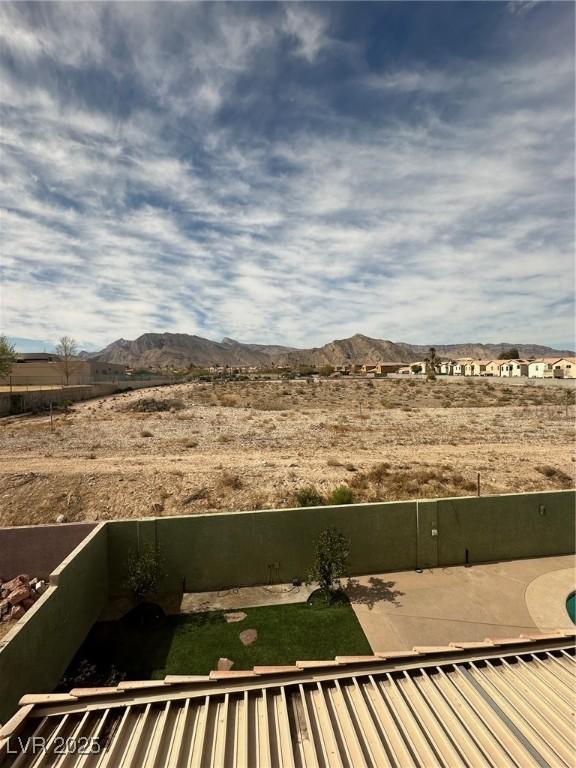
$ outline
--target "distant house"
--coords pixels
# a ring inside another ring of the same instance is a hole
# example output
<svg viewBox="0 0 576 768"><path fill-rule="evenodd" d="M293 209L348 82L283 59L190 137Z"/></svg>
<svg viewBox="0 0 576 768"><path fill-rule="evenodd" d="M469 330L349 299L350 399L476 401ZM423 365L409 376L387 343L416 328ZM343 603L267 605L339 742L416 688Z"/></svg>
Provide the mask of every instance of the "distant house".
<svg viewBox="0 0 576 768"><path fill-rule="evenodd" d="M375 375L384 376L390 373L397 373L400 369L407 364L403 362L386 362L380 362L375 366L374 371Z"/></svg>
<svg viewBox="0 0 576 768"><path fill-rule="evenodd" d="M556 358L542 358L528 362L528 376L531 378L547 378L553 376L553 368Z"/></svg>
<svg viewBox="0 0 576 768"><path fill-rule="evenodd" d="M453 375L465 375L466 365L471 362L471 358L465 358L456 360L453 366Z"/></svg>
<svg viewBox="0 0 576 768"><path fill-rule="evenodd" d="M457 361L450 360L441 362L439 368L439 373L442 375L452 375L454 366Z"/></svg>
<svg viewBox="0 0 576 768"><path fill-rule="evenodd" d="M576 378L576 358L563 358L554 362L553 367L553 374L555 378Z"/></svg>
<svg viewBox="0 0 576 768"><path fill-rule="evenodd" d="M527 377L528 375L528 370L529 360L512 360L512 377L518 377L522 376Z"/></svg>
<svg viewBox="0 0 576 768"><path fill-rule="evenodd" d="M502 367L507 361L497 359L488 361L485 370L485 376L494 376L498 377L501 376L501 371Z"/></svg>
<svg viewBox="0 0 576 768"><path fill-rule="evenodd" d="M489 360L474 360L467 363L465 367L465 376L483 376L487 375L486 369L488 364L492 361Z"/></svg>
<svg viewBox="0 0 576 768"><path fill-rule="evenodd" d="M409 365L405 365L407 366L402 366L398 371L399 374L408 375L412 373L411 368Z"/></svg>
<svg viewBox="0 0 576 768"><path fill-rule="evenodd" d="M376 368L376 364L368 364L366 363L362 365L360 370L362 374L374 373Z"/></svg>
<svg viewBox="0 0 576 768"><path fill-rule="evenodd" d="M528 365L529 361L513 359L505 361L501 369L501 377L513 377L528 376Z"/></svg>
<svg viewBox="0 0 576 768"><path fill-rule="evenodd" d="M346 363L342 365L336 365L334 368L334 373L342 375L348 375L351 373L352 369L352 364L350 363Z"/></svg>

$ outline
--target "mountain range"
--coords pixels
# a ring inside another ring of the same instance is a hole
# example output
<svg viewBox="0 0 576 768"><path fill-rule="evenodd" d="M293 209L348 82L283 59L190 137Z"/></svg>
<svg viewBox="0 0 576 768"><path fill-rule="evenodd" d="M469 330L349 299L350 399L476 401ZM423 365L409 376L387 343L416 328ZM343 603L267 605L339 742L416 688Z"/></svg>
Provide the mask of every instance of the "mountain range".
<svg viewBox="0 0 576 768"><path fill-rule="evenodd" d="M227 337L218 342L195 335L179 333L146 333L134 340L118 339L97 353L83 353L83 357L106 362L127 364L132 367L155 368L173 367L182 368L191 366L202 367L225 365L231 366L304 365L316 366L385 361L396 361L412 362L421 359L431 345L418 345L373 338L358 334L346 339L332 341L323 346L306 349L287 346L243 343ZM498 344L465 343L461 344L434 345L440 358L470 357L480 359L495 359L502 351L515 347L522 357L552 357L573 356L575 352L531 344L499 343Z"/></svg>

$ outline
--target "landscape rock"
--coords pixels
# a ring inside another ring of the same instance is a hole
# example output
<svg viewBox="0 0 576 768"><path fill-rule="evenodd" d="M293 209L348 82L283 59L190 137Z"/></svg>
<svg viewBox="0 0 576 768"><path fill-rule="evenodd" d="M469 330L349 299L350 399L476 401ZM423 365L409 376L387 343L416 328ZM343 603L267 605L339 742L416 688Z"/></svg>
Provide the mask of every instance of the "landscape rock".
<svg viewBox="0 0 576 768"><path fill-rule="evenodd" d="M2 591L7 595L12 591L20 587L25 584L28 584L30 580L29 576L25 574L21 574L8 581L3 583L2 587Z"/></svg>
<svg viewBox="0 0 576 768"><path fill-rule="evenodd" d="M256 629L247 629L239 634L239 638L244 646L248 646L254 643L257 639L258 633Z"/></svg>
<svg viewBox="0 0 576 768"><path fill-rule="evenodd" d="M9 615L10 620L13 621L20 619L25 613L25 609L20 605L14 605Z"/></svg>
<svg viewBox="0 0 576 768"><path fill-rule="evenodd" d="M228 623L234 623L242 621L246 618L247 614L241 611L235 612L229 612L224 614L225 621Z"/></svg>
<svg viewBox="0 0 576 768"><path fill-rule="evenodd" d="M234 662L229 659L225 658L219 658L217 665L217 671L228 671L232 669Z"/></svg>
<svg viewBox="0 0 576 768"><path fill-rule="evenodd" d="M30 596L30 590L26 586L22 586L12 591L8 597L9 602L13 605L16 605L26 599Z"/></svg>
<svg viewBox="0 0 576 768"><path fill-rule="evenodd" d="M36 578L31 579L27 574L19 574L19 575L3 583L0 592L0 621L11 621L19 619L28 609L32 607L46 587L46 583Z"/></svg>

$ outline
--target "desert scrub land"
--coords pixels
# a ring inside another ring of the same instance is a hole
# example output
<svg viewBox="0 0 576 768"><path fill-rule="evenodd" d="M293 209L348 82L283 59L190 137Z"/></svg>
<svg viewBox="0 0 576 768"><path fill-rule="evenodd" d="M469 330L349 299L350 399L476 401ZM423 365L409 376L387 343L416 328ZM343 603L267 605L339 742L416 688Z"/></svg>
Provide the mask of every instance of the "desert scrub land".
<svg viewBox="0 0 576 768"><path fill-rule="evenodd" d="M295 506L331 501L337 503L476 494L477 476L480 472L482 494L574 487L574 389L536 384L517 386L482 379L460 382L389 379L341 379L314 383L303 380L258 382L192 383L126 393L77 404L55 417L53 431L46 415L13 420L0 426L0 526L53 522L61 514L69 521Z"/></svg>

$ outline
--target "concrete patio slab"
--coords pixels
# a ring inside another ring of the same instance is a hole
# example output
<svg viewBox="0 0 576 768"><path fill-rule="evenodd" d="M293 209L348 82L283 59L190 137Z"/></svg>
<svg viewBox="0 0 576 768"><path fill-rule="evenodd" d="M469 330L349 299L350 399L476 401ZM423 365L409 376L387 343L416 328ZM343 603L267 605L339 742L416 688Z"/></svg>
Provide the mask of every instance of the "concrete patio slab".
<svg viewBox="0 0 576 768"><path fill-rule="evenodd" d="M235 588L211 592L183 593L180 609L181 613L203 612L209 610L234 610L262 606L306 602L316 587L304 585L295 587L290 584L278 584L280 585L260 586Z"/></svg>
<svg viewBox="0 0 576 768"><path fill-rule="evenodd" d="M556 623L565 607L566 594L574 588L574 573L575 559L572 555L426 570L421 573L410 571L358 577L349 580L346 591L373 651L405 650L417 645L436 645L459 641L478 641L488 637L517 636L524 632L554 629L565 625ZM564 572L560 581L553 579L529 590L531 584L545 575ZM544 605L556 605L556 612L548 615L539 612ZM530 597L530 608L526 599L527 591Z"/></svg>
<svg viewBox="0 0 576 768"><path fill-rule="evenodd" d="M544 630L552 626L561 629L574 629L574 625L566 609L566 600L575 589L575 572L573 568L568 568L543 574L532 581L527 587L525 598L528 609L533 620L538 628ZM561 599L550 600L551 595L557 596Z"/></svg>

